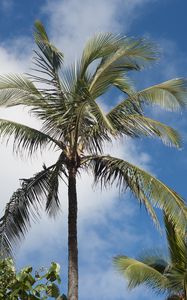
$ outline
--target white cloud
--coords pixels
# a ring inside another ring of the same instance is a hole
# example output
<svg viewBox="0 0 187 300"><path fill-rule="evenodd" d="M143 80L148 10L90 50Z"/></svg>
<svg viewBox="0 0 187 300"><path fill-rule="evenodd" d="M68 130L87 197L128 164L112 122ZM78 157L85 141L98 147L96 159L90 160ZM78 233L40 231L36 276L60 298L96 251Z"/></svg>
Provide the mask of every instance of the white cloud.
<svg viewBox="0 0 187 300"><path fill-rule="evenodd" d="M128 33L130 27L133 22L143 11L144 6L148 3L153 1L149 0L97 0L94 1L90 0L66 0L62 1L56 0L55 2L47 1L47 5L43 9L45 13L49 16L49 23L52 36L59 48L63 50L67 59L77 59L86 40L94 34L95 32L101 32Z"/></svg>
<svg viewBox="0 0 187 300"><path fill-rule="evenodd" d="M80 293L80 299L87 299L98 300L98 298L104 300L122 300L126 299L131 300L137 300L141 299L148 300L150 299L155 300L160 298L150 293L144 288L140 288L130 291L127 289L127 285L122 277L118 275L112 267L109 267L104 269L100 268L94 268L89 270L89 273L85 272L85 273L80 280L80 285L84 285L84 289Z"/></svg>

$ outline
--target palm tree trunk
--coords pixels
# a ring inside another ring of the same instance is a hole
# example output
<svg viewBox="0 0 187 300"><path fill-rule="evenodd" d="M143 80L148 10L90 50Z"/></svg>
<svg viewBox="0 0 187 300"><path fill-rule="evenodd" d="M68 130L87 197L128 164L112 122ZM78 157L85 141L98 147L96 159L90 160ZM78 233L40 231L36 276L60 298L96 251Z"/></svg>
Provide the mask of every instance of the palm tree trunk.
<svg viewBox="0 0 187 300"><path fill-rule="evenodd" d="M74 167L70 167L69 170L68 194L69 203L68 222L68 300L78 300L78 255L77 234L77 202L76 181L76 170Z"/></svg>

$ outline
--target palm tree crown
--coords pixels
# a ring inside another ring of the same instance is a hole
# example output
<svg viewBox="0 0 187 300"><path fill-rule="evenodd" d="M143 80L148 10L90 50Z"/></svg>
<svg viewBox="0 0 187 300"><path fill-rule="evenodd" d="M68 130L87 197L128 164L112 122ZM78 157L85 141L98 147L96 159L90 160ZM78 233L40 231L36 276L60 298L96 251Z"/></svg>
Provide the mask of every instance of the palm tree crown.
<svg viewBox="0 0 187 300"><path fill-rule="evenodd" d="M187 300L187 251L186 234L182 234L177 231L174 225L170 222L165 215L165 224L168 247L169 258L165 259L163 255L157 251L153 250L146 254L141 256L138 260L124 256L117 256L114 260L115 264L119 270L128 280L129 288L135 288L135 287L143 284L146 285L152 289L157 293L167 293L167 300Z"/></svg>
<svg viewBox="0 0 187 300"><path fill-rule="evenodd" d="M153 176L126 161L102 153L104 144L122 136L138 137L142 136L159 137L165 144L180 147L180 137L174 129L162 123L144 116L143 111L144 103L157 104L164 108L175 110L186 106L187 88L187 82L183 79L174 79L145 89L137 92L133 86L128 76L129 71L139 71L157 58L157 52L152 44L144 39L127 38L109 33L96 35L88 41L83 51L81 59L70 69L63 68L64 55L51 42L42 24L38 20L35 24L35 41L38 48L35 52L35 75L30 76L15 75L1 76L0 81L0 105L7 107L20 105L29 108L31 114L39 119L42 123L42 128L39 130L11 121L0 119L0 136L6 140L13 139L14 151L21 153L26 150L29 155L33 154L39 149L51 148L60 153L57 160L52 166L44 166L42 170L31 178L22 180L22 185L12 196L6 206L4 215L0 220L0 250L9 255L12 250L12 244L18 241L26 232L30 224L31 216L38 217L38 209L40 202L45 202L47 213L52 217L58 212L60 204L58 193L59 179L66 180L68 186L69 208L69 270L74 270L73 286L69 287L68 299L75 300L78 296L72 291L77 290L78 283L77 246L77 204L76 181L77 172L83 169L92 171L95 182L100 182L105 186L114 182L122 188L129 188L132 192L146 208L154 221L158 222L153 206L163 209L170 219L178 228L183 229L186 219L186 209L183 199L175 192ZM124 96L124 100L106 114L98 104L99 100L110 87L116 87Z"/></svg>

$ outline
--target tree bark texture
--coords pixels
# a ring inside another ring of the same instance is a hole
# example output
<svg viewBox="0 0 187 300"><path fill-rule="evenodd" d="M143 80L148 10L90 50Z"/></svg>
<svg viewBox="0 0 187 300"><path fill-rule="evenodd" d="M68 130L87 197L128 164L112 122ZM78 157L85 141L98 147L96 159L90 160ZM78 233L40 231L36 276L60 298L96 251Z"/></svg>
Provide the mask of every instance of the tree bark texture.
<svg viewBox="0 0 187 300"><path fill-rule="evenodd" d="M68 220L68 300L78 300L78 255L77 234L77 202L76 181L76 169L72 167L69 170L68 196L69 203Z"/></svg>

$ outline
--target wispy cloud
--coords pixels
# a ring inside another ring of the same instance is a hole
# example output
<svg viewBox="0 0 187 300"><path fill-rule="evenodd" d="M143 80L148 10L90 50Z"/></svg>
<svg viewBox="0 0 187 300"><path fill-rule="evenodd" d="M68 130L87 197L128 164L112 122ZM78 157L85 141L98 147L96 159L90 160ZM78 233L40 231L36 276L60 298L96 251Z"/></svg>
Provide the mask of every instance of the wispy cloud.
<svg viewBox="0 0 187 300"><path fill-rule="evenodd" d="M101 0L94 0L94 4L92 0L82 0L78 1L74 0L68 0L61 1L57 0L52 2L49 0L43 9L43 11L48 15L51 33L57 45L65 52L66 58L77 59L86 40L95 33L100 32L109 32L126 34L130 29L130 27L134 20L144 11L143 9L146 4L153 1L149 0Z"/></svg>

